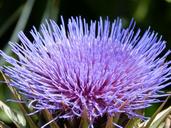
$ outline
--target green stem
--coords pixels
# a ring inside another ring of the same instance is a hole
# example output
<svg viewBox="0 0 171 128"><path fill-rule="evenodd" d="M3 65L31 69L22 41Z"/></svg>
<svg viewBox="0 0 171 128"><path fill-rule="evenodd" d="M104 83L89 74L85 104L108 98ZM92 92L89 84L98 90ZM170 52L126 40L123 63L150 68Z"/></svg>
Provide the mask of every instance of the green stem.
<svg viewBox="0 0 171 128"><path fill-rule="evenodd" d="M107 122L105 128L114 128L113 123L113 116L108 116Z"/></svg>
<svg viewBox="0 0 171 128"><path fill-rule="evenodd" d="M88 115L87 117L88 113L87 115L87 111L88 110L84 109L81 117L81 121L79 127L80 128L88 128L89 124Z"/></svg>
<svg viewBox="0 0 171 128"><path fill-rule="evenodd" d="M53 118L53 117L51 113L46 109L42 111L45 118L48 122L54 119ZM56 122L55 121L49 124L51 128L60 128Z"/></svg>

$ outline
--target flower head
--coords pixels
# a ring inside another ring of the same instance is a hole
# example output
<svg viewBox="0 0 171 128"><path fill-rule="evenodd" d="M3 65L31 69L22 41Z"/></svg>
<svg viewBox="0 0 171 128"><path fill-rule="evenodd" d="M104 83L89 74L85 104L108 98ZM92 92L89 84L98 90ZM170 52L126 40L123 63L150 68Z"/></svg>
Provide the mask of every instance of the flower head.
<svg viewBox="0 0 171 128"><path fill-rule="evenodd" d="M31 35L33 36L33 41L31 41L21 32L18 34L21 44L14 43L10 43L13 52L17 55L17 59L7 55L1 51L1 55L5 58L7 62L11 64L10 66L4 66L0 68L10 79L9 85L18 89L29 101L31 106L37 110L47 109L53 112L58 110L64 113L58 117L65 118L76 117L80 117L85 109L89 119L92 120L102 116L105 114L112 115L119 113L124 113L131 116L137 116L135 110L146 108L153 103L160 102L157 98L162 96L159 91L169 85L168 81L171 72L170 67L170 61L166 63L166 58L171 51L165 52L165 42L149 29L140 37L140 30L135 32L134 29L135 24L132 21L128 28L122 28L122 23L120 19L118 19L111 23L107 19L103 22L101 18L97 23L92 21L89 25L84 19L78 18L70 18L66 29L63 21L61 26L59 26L52 20L41 26L41 30L39 33L34 27L31 31Z"/></svg>

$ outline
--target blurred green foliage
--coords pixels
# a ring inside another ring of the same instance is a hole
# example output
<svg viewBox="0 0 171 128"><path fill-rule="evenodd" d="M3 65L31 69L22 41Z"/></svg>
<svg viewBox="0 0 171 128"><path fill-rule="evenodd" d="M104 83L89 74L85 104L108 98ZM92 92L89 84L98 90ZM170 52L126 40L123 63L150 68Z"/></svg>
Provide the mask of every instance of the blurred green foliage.
<svg viewBox="0 0 171 128"><path fill-rule="evenodd" d="M169 50L171 47L171 0L0 0L0 49L4 50L7 54L12 54L8 44L9 41L18 42L17 33L22 30L29 36L29 32L33 25L37 28L39 28L40 23L44 22L46 18L47 19L53 19L60 23L59 17L62 15L66 21L70 16L81 16L89 20L94 19L92 20L98 19L100 15L104 18L108 16L111 21L117 17L122 18L125 25L127 25L132 18L134 18L140 28L144 31L150 26L154 30L160 34L158 35L163 35L164 40L168 41L167 46ZM0 84L0 100L3 101L17 111L18 107L16 107L16 103L12 103L6 102L6 99L14 98L5 84ZM10 123L9 118L5 114L0 111L0 120ZM146 110L148 116L152 115L157 108L155 104L154 106ZM4 60L0 57L0 64L2 65L4 64ZM4 80L1 75L0 80ZM167 105L170 105L169 100Z"/></svg>

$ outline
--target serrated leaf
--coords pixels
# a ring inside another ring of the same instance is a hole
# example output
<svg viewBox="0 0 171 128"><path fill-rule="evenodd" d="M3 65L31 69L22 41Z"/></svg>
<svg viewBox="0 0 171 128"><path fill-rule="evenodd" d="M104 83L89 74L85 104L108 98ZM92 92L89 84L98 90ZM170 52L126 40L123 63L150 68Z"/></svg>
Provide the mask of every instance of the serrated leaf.
<svg viewBox="0 0 171 128"><path fill-rule="evenodd" d="M159 113L163 108L166 103L170 97L169 95L165 100L156 111L151 117L148 121L147 123L146 121L142 127L146 126L145 127L145 128L149 128L156 117L158 113L159 115Z"/></svg>
<svg viewBox="0 0 171 128"><path fill-rule="evenodd" d="M31 128L38 128L34 122L33 121L31 117L24 115L26 120L27 120L27 121ZM12 92L16 100L21 100L20 96L15 89L16 88L11 87L13 86L8 86L11 92ZM19 106L22 112L25 114L27 113L27 111L24 106L20 103L19 102ZM0 71L4 79L7 84L8 85L9 81L4 74Z"/></svg>
<svg viewBox="0 0 171 128"><path fill-rule="evenodd" d="M144 128L145 125L145 128L164 128L164 124L163 126L165 120L169 115L171 112L171 106L166 109L157 114L155 117L152 121L153 122L149 124L151 125L147 126L147 125L150 119L145 122L141 123L139 126L139 128Z"/></svg>
<svg viewBox="0 0 171 128"><path fill-rule="evenodd" d="M0 102L0 107L11 120L18 128L24 128L26 125L26 121L23 115L19 113L17 113L10 109L6 104L1 101Z"/></svg>
<svg viewBox="0 0 171 128"><path fill-rule="evenodd" d="M157 128L167 117L171 112L171 105L170 107L164 110L158 114L157 115L150 126L150 128Z"/></svg>

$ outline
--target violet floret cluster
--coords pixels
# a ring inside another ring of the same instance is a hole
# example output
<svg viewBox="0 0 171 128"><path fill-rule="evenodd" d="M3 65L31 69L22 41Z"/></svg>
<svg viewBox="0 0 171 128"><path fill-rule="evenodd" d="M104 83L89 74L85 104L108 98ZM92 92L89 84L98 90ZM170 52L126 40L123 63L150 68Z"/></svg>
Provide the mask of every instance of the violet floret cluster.
<svg viewBox="0 0 171 128"><path fill-rule="evenodd" d="M7 55L1 51L0 54L10 65L1 67L2 72L8 77L10 81L9 85L15 87L27 100L30 106L39 111L40 110L47 109L52 112L61 111L62 113L59 118L81 117L85 109L89 120L93 120L106 114L112 116L118 113L124 113L133 117L138 116L135 111L141 109L148 107L153 103L159 102L158 97L165 95L160 90L171 84L167 81L170 79L171 70L170 65L171 61L166 61L167 56L170 54L170 51L166 51L166 43L154 32L149 29L143 34L140 34L140 30L134 31L135 23L131 22L129 28L123 28L120 18L111 23L108 19L104 21L100 18L100 21L92 21L88 24L85 19L78 17L74 18L70 18L67 25L65 27L63 20L61 25L57 25L54 20L49 20L46 24L42 24L40 32L38 32L34 27L30 32L33 38L32 41L28 39L22 31L18 35L21 42L19 43L10 43L13 52L17 57L17 59Z"/></svg>

